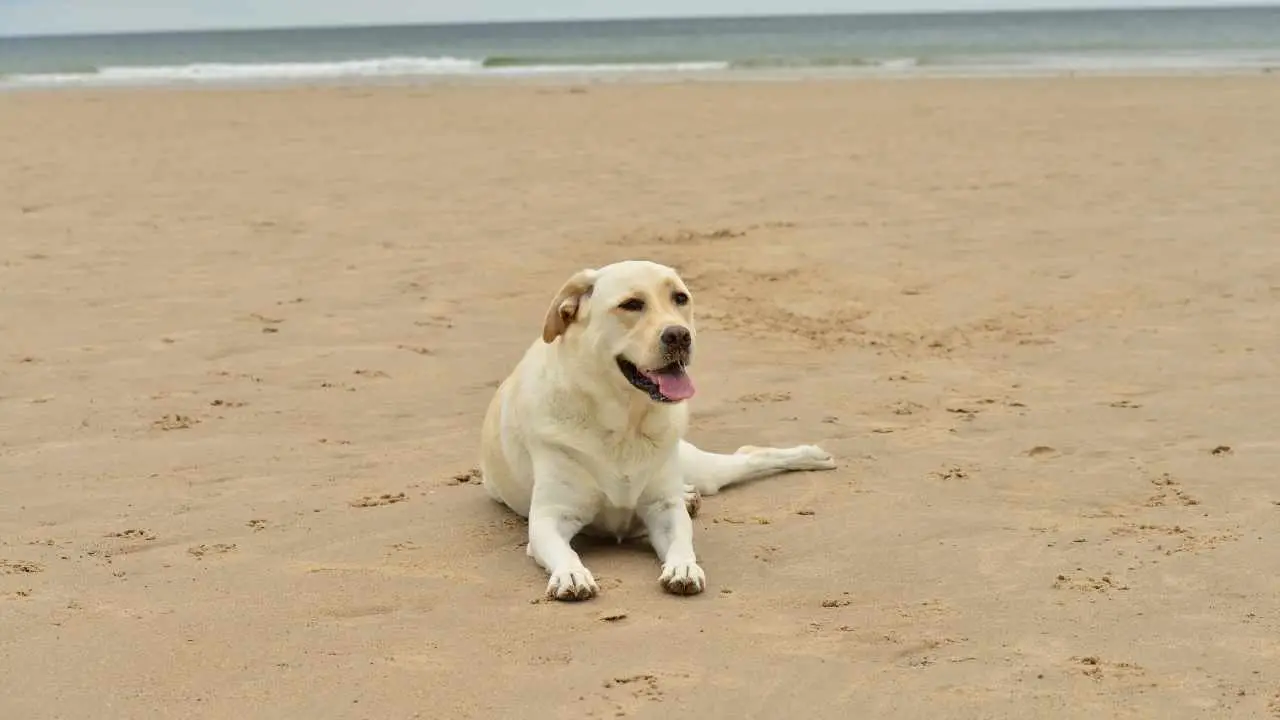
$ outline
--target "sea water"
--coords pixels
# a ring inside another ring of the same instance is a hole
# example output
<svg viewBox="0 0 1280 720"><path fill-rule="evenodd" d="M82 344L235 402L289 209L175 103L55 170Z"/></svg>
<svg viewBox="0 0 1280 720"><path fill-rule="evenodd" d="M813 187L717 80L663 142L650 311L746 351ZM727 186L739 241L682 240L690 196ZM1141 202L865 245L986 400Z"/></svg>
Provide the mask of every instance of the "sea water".
<svg viewBox="0 0 1280 720"><path fill-rule="evenodd" d="M1241 8L815 16L358 27L0 38L0 87L276 82L412 78L659 74L948 74L1194 71L1267 71L1280 67L1280 7Z"/></svg>

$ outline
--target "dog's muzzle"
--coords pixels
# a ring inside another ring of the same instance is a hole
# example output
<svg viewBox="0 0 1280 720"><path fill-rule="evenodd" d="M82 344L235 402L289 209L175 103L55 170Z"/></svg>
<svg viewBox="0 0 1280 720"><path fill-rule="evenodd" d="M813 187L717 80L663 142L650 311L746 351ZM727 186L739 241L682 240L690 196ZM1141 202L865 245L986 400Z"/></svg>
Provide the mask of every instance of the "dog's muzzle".
<svg viewBox="0 0 1280 720"><path fill-rule="evenodd" d="M671 326L664 329L660 336L662 365L653 369L643 369L620 355L616 359L619 369L632 386L647 394L654 402L677 403L692 397L696 391L687 371L692 352L692 333L684 326Z"/></svg>

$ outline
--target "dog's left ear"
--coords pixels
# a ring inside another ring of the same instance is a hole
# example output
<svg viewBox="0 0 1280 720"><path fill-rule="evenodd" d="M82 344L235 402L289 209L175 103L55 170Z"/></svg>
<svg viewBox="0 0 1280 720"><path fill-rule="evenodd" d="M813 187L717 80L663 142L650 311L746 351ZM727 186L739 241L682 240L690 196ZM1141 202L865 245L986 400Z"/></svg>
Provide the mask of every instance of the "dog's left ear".
<svg viewBox="0 0 1280 720"><path fill-rule="evenodd" d="M571 277L562 287L549 307L545 320L542 337L545 343L551 343L567 329L577 316L581 300L590 294L596 278L596 270L584 268Z"/></svg>

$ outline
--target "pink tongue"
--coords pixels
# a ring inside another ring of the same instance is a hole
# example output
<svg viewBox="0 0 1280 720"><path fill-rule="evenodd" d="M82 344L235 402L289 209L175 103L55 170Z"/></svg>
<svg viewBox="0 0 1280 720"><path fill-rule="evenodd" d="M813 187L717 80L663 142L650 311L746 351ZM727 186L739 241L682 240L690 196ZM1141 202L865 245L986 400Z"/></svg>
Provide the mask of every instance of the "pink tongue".
<svg viewBox="0 0 1280 720"><path fill-rule="evenodd" d="M685 400L694 396L696 391L693 382L687 373L682 372L678 374L654 373L646 373L646 377L657 384L662 395L671 400Z"/></svg>

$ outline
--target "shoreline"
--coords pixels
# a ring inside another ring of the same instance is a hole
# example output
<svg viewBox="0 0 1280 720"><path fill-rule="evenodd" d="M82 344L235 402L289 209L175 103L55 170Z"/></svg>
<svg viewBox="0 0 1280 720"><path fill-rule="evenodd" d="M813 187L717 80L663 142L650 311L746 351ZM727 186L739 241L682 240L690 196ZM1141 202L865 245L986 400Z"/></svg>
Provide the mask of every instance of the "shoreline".
<svg viewBox="0 0 1280 720"><path fill-rule="evenodd" d="M1214 78L1264 77L1280 74L1280 64L1252 67L1173 68L1103 68L1069 69L1024 67L973 68L923 67L900 70L879 68L801 69L734 69L695 71L601 71L530 73L489 73L284 79L280 78L46 83L7 83L0 75L0 94L94 91L165 90L271 90L374 87L383 88L438 86L493 86L658 85L692 83L734 84L879 81L1109 78L1113 79Z"/></svg>

